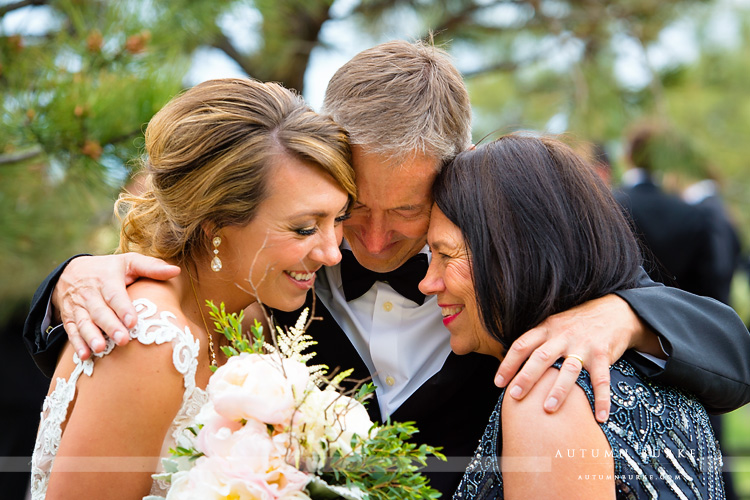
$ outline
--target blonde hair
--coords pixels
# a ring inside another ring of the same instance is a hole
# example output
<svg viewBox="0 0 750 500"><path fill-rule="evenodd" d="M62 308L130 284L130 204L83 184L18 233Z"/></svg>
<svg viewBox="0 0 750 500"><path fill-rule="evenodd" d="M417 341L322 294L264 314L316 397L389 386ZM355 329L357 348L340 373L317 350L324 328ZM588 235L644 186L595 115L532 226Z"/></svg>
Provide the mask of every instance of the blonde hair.
<svg viewBox="0 0 750 500"><path fill-rule="evenodd" d="M324 112L330 113L337 122L347 130L352 144L367 146L368 152L386 156L395 163L418 152L436 158L440 166L471 146L471 111L468 93L461 76L446 52L430 44L397 40L384 43L359 53L336 72L330 81L326 91L323 107Z"/></svg>
<svg viewBox="0 0 750 500"><path fill-rule="evenodd" d="M211 236L205 233L207 227L214 231L227 226L248 224L267 195L267 181L275 165L274 158L285 155L321 168L333 177L353 200L356 192L349 145L345 131L329 118L313 112L297 94L277 84L239 79L205 81L173 99L158 112L149 123L145 135L146 155L142 162L147 175L145 192L140 195L122 194L116 204L116 213L123 213L119 251L135 251L179 263L192 261L209 251Z"/></svg>

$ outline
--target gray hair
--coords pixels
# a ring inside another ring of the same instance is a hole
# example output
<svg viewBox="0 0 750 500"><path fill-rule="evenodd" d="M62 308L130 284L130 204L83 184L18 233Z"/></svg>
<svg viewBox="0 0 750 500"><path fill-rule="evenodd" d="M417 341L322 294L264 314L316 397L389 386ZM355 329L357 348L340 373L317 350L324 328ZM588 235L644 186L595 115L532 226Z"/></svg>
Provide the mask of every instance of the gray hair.
<svg viewBox="0 0 750 500"><path fill-rule="evenodd" d="M468 92L460 74L445 51L427 43L397 40L383 43L359 53L336 72L327 88L322 111L329 114L349 133L351 143L365 146L368 152L386 156L395 163L419 153L436 158L440 167L471 146L471 110Z"/></svg>

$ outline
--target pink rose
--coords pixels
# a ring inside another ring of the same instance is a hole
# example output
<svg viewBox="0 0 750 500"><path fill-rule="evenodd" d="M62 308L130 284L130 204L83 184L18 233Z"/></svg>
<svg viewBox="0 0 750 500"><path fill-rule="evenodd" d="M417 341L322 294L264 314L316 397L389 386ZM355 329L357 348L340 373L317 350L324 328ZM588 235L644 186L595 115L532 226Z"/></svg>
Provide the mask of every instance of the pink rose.
<svg viewBox="0 0 750 500"><path fill-rule="evenodd" d="M307 367L302 363L287 359L281 360L278 356L242 353L238 356L230 357L227 362L212 375L207 388L209 399L213 402L216 412L228 419L236 421L255 419L261 422L271 424L287 424L291 418L298 400L302 398L309 381L309 373Z"/></svg>
<svg viewBox="0 0 750 500"><path fill-rule="evenodd" d="M210 419L201 429L198 433L195 443L195 448L208 456L226 456L232 453L232 449L237 441L245 434L250 433L255 433L268 435L268 431L266 425L256 420L249 420L245 426L237 422L219 416L219 418Z"/></svg>

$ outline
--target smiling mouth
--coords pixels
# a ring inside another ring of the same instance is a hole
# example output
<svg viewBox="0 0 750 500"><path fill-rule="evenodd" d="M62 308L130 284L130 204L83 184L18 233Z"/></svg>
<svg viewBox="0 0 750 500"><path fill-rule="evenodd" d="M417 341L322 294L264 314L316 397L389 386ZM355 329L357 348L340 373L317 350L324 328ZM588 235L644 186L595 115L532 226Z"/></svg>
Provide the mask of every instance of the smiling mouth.
<svg viewBox="0 0 750 500"><path fill-rule="evenodd" d="M300 282L306 282L311 280L315 276L315 272L309 272L305 273L292 271L286 271L284 272L294 280Z"/></svg>
<svg viewBox="0 0 750 500"><path fill-rule="evenodd" d="M441 313L443 318L447 318L458 315L459 313L463 311L465 307L463 306L452 305L450 306L441 306Z"/></svg>
<svg viewBox="0 0 750 500"><path fill-rule="evenodd" d="M461 305L441 305L439 304L441 308L442 320L446 328L452 321L456 319L465 308L465 306Z"/></svg>

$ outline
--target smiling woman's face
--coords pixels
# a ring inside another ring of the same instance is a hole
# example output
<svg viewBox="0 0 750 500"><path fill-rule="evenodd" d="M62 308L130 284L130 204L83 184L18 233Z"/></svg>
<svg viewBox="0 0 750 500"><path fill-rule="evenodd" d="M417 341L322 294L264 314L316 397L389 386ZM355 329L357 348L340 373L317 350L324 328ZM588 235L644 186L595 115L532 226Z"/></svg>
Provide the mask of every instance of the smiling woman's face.
<svg viewBox="0 0 750 500"><path fill-rule="evenodd" d="M261 203L253 220L247 225L222 228L221 258L225 263L223 274L234 278L240 287L270 307L290 311L301 307L315 279L315 272L322 266L331 266L339 262L341 256L339 248L343 235L343 223L348 205L348 195L329 174L317 167L280 154L268 182L269 196Z"/></svg>
<svg viewBox="0 0 750 500"><path fill-rule="evenodd" d="M433 254L427 274L420 284L420 290L427 295L437 295L443 318L443 322L451 334L451 348L457 354L476 352L501 358L503 350L502 344L496 340L486 331L480 318L473 285L469 253L460 230L437 207L433 206L427 240Z"/></svg>

